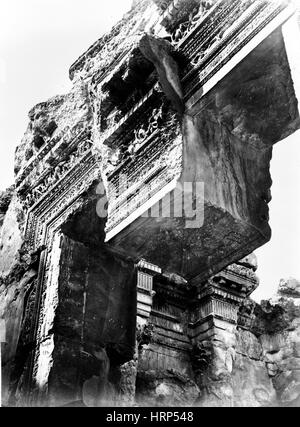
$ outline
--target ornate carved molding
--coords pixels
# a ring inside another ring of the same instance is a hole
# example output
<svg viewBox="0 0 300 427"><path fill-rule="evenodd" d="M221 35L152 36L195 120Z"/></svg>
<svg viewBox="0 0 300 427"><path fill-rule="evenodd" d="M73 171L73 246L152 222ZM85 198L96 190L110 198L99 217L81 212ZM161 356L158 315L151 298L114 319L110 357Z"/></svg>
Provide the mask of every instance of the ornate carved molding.
<svg viewBox="0 0 300 427"><path fill-rule="evenodd" d="M87 140L83 140L73 151L62 160L57 159L56 167L55 164L45 172L37 182L33 182L31 186L24 185L19 190L20 197L24 204L25 209L27 210L40 201L42 197L51 192L58 183L63 181L65 177L81 163L86 155L90 150L91 146L91 142Z"/></svg>
<svg viewBox="0 0 300 427"><path fill-rule="evenodd" d="M55 307L55 294L51 290L49 273L51 269L53 241L58 234L61 226L69 217L82 207L85 201L83 194L91 187L92 183L100 180L100 173L99 156L92 153L90 141L84 138L77 144L77 148L71 154L68 159L61 164L53 172L52 183L49 175L44 178L43 189L36 193L34 188L28 190L26 197L31 196L33 201L28 208L25 230L26 250L33 251L42 246L47 249L42 253L39 267L39 271L34 298L34 310L35 315L33 333L36 346L33 358L31 362L31 373L30 378L32 387L43 388L47 381L47 366L51 364L51 355L53 348L53 344L45 329L51 322L49 318L49 307ZM48 361L46 365L41 364L43 359Z"/></svg>
<svg viewBox="0 0 300 427"><path fill-rule="evenodd" d="M236 0L229 2L226 0L221 0L214 6L208 14L203 17L199 14L190 17L186 29L179 34L175 43L176 48L183 54L187 61L187 65L182 82L186 101L218 71L265 27L290 5L288 1L266 0ZM289 14L293 13L292 6Z"/></svg>
<svg viewBox="0 0 300 427"><path fill-rule="evenodd" d="M26 180L32 172L37 175L33 178L39 179L43 174L46 167L50 168L51 165L56 163L63 157L65 153L67 154L79 144L84 139L88 139L90 135L90 130L85 124L81 122L71 128L68 126L57 133L41 148L37 154L28 161L22 170L20 170L16 178L16 186L18 191L22 191L22 186L26 184ZM42 169L42 172L38 171Z"/></svg>
<svg viewBox="0 0 300 427"><path fill-rule="evenodd" d="M44 231L47 224L54 218L60 215L62 212L67 211L68 207L86 190L87 190L93 181L100 177L99 163L99 159L88 150L82 157L80 162L76 163L71 170L66 173L54 186L45 193L42 196L29 210L27 216L25 232L25 238L28 245L32 249L40 245L44 238Z"/></svg>
<svg viewBox="0 0 300 427"><path fill-rule="evenodd" d="M161 100L159 106L152 106L150 110L144 113L139 112L141 124L140 128L132 126L130 131L124 130L127 141L123 141L119 134L118 142L123 144L115 149L116 161L115 165L111 163L112 155L110 151L110 159L106 163L104 158L103 170L107 178L107 193L110 200L108 208L108 218L106 229L108 239L122 223L135 213L136 209L144 205L177 176L179 176L181 172L182 140L179 135L179 125L173 113L168 112L167 107L161 107Z"/></svg>

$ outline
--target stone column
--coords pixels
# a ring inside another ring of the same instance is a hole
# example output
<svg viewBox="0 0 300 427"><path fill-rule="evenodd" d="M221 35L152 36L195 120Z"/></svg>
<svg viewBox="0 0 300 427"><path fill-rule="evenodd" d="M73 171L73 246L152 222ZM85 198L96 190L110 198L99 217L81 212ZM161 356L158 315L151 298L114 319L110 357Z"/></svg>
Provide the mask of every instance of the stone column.
<svg viewBox="0 0 300 427"><path fill-rule="evenodd" d="M248 261L231 265L205 283L198 286L193 306L189 328L193 346L192 355L192 361L198 385L201 391L200 404L204 406L233 406L234 396L232 373L235 358L236 336L236 330L239 307L243 301L257 286L257 279L253 271L249 267Z"/></svg>

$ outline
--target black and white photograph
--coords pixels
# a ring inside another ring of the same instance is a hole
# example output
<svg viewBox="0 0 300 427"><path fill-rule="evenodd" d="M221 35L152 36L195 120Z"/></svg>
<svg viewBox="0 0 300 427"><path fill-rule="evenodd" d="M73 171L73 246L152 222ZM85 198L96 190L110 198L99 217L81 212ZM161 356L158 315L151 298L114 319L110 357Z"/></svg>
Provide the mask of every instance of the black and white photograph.
<svg viewBox="0 0 300 427"><path fill-rule="evenodd" d="M0 408L98 407L104 424L144 424L148 422L200 424L199 408L250 408L300 407L300 0L0 0Z"/></svg>

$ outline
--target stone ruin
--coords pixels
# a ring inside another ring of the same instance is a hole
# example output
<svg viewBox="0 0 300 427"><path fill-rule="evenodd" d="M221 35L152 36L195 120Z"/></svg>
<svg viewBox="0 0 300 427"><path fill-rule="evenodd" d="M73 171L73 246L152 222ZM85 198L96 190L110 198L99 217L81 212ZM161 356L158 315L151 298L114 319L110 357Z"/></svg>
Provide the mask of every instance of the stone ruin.
<svg viewBox="0 0 300 427"><path fill-rule="evenodd" d="M0 315L6 323L6 342L2 347L3 404L7 406L131 406L300 406L300 320L299 311L300 283L294 280L281 281L277 299L257 304L249 297L258 284L256 259L252 252L272 237L268 221L271 180L269 169L273 146L300 128L297 96L300 86L300 61L289 35L291 31L300 33L295 5L287 0L135 0L131 9L116 26L92 45L70 68L71 91L36 105L29 113L29 125L15 155L15 185L0 197Z"/></svg>

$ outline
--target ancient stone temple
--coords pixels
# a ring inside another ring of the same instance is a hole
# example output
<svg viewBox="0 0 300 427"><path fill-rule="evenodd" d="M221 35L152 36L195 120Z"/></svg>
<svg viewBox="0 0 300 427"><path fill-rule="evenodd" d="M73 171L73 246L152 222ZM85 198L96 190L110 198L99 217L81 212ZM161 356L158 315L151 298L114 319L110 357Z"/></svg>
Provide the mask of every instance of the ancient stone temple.
<svg viewBox="0 0 300 427"><path fill-rule="evenodd" d="M6 323L6 342L2 347L3 404L7 406L99 406L103 405L188 406L268 406L300 404L300 316L299 309L300 285L295 279L281 282L277 299L258 305L249 297L258 284L256 259L252 252L270 240L271 233L268 221L271 181L269 170L273 145L300 128L297 96L300 88L300 63L291 34L300 33L296 9L290 0L135 0L131 9L115 27L92 45L70 68L71 92L36 105L29 113L29 124L15 156L15 185L0 198L0 315Z"/></svg>

